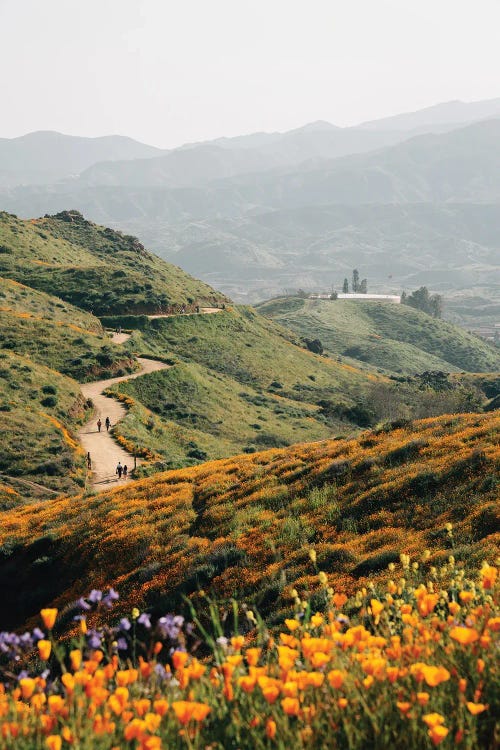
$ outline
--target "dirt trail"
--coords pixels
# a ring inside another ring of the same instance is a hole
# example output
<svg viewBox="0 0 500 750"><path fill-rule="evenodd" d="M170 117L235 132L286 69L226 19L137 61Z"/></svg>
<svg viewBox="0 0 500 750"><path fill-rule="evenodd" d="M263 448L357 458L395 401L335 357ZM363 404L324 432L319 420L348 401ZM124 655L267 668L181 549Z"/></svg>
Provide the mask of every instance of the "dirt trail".
<svg viewBox="0 0 500 750"><path fill-rule="evenodd" d="M211 314L223 312L222 308L207 307L205 308L200 308L200 313L176 313L148 315L147 317L150 319L154 319L170 317L179 317L196 316L204 314Z"/></svg>
<svg viewBox="0 0 500 750"><path fill-rule="evenodd" d="M78 436L86 455L89 451L92 462L92 486L102 488L111 483L114 485L126 483L124 479L119 480L115 473L116 467L119 461L130 469L134 466L134 457L117 444L110 433L106 432L105 421L108 416L112 427L126 415L126 407L115 399L102 394L104 390L115 383L136 378L146 374L164 369L168 367L165 363L144 358L137 358L142 369L135 373L119 377L83 384L81 388L82 393L86 399L91 399L95 407L95 416L79 430ZM118 337L128 336L126 334L114 334L113 339L116 343L122 343L124 339L117 341ZM97 422L100 417L102 423L101 432L98 431ZM137 465L142 462L137 458Z"/></svg>

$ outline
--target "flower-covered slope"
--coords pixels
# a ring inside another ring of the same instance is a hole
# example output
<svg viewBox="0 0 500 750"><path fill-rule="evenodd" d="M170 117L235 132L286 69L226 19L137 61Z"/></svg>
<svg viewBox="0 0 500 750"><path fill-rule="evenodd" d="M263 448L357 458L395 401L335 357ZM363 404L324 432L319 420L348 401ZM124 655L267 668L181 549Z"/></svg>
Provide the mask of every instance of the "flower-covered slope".
<svg viewBox="0 0 500 750"><path fill-rule="evenodd" d="M94 587L115 586L122 594L120 606L178 610L185 597L202 589L210 590L218 597L236 596L257 607L270 621L289 607L288 593L291 586L306 587L320 568L333 584L352 592L359 580L383 570L402 553L416 554L429 547L434 565L444 561L452 551L458 561L478 562L495 556L498 540L498 482L500 457L498 413L480 415L442 416L374 433L365 433L355 440L312 443L226 459L163 474L103 494L60 499L3 513L0 517L0 579L4 603L1 626L16 626L33 617L41 605L52 602L60 607ZM308 553L314 545L315 561Z"/></svg>

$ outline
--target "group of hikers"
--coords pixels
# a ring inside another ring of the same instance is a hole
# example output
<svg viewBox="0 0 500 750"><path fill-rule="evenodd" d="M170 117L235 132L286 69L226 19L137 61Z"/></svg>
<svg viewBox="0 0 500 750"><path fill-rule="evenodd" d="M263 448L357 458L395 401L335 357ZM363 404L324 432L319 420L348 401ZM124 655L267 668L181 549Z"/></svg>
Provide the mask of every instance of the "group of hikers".
<svg viewBox="0 0 500 750"><path fill-rule="evenodd" d="M123 466L119 460L115 472L119 481L122 477L127 480L128 474L128 467L125 463ZM90 471L92 468L92 461L91 456L89 451L86 458L87 464L87 469ZM109 416L107 416L104 423L107 431L108 433L110 428L111 422ZM101 432L102 424L100 416L97 421L97 426L99 434Z"/></svg>

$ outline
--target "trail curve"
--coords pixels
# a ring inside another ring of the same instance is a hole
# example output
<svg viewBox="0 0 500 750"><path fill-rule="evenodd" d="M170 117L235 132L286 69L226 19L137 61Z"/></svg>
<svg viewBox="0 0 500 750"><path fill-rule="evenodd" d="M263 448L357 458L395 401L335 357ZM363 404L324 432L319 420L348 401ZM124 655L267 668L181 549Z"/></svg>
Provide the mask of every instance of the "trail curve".
<svg viewBox="0 0 500 750"><path fill-rule="evenodd" d="M168 368L167 364L157 361L144 358L137 358L142 368L138 371L129 375L81 384L82 395L87 399L91 399L95 407L94 416L77 433L85 454L90 453L92 465L91 478L92 487L103 488L109 484L123 484L131 479L119 480L115 472L118 462L132 470L135 458L114 441L111 433L106 430L105 421L108 416L113 427L126 415L126 407L115 399L102 394L108 387L117 383L139 377L146 374ZM100 433L97 424L99 418L102 424ZM138 457L137 465L142 462Z"/></svg>

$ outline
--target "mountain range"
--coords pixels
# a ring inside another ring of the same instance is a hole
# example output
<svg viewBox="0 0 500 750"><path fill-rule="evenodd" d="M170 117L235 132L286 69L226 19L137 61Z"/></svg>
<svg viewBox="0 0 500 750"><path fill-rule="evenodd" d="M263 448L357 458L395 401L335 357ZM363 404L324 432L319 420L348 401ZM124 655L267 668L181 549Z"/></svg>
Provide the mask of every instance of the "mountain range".
<svg viewBox="0 0 500 750"><path fill-rule="evenodd" d="M343 129L322 120L285 133L262 133L191 144L167 152L119 137L80 139L41 132L0 143L0 206L21 216L38 215L76 208L94 219L137 235L162 256L240 300L258 300L298 286L314 289L341 283L345 270L363 264L373 290L396 291L423 283L450 297L449 314L462 323L476 318L494 320L500 300L498 270L498 204L500 200L500 98L482 102L452 102ZM45 178L25 178L28 168ZM18 163L20 177L13 174Z"/></svg>

